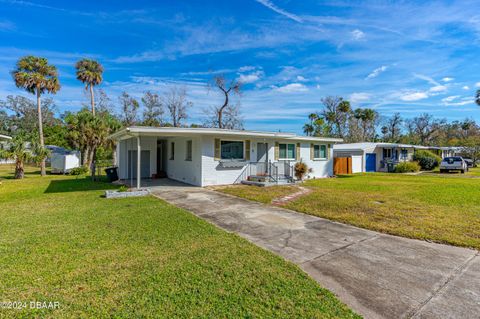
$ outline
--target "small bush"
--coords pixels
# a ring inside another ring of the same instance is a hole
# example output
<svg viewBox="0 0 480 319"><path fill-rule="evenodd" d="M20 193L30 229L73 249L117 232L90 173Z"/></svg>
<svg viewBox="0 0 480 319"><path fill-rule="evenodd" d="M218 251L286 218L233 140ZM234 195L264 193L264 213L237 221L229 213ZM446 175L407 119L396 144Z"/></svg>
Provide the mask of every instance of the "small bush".
<svg viewBox="0 0 480 319"><path fill-rule="evenodd" d="M421 167L420 166L418 163L413 161L414 162L402 162L398 164L395 168L395 173L417 172L419 171Z"/></svg>
<svg viewBox="0 0 480 319"><path fill-rule="evenodd" d="M299 162L295 164L294 169L295 176L298 180L302 180L305 175L308 171L308 167L305 163L301 162Z"/></svg>
<svg viewBox="0 0 480 319"><path fill-rule="evenodd" d="M127 192L129 190L127 186L125 185L121 185L118 190L120 192Z"/></svg>
<svg viewBox="0 0 480 319"><path fill-rule="evenodd" d="M84 166L79 166L81 167L77 167L70 170L69 173L71 175L83 175L88 173L88 168Z"/></svg>
<svg viewBox="0 0 480 319"><path fill-rule="evenodd" d="M429 151L423 150L416 150L413 159L418 162L422 170L432 170L440 164L441 160L441 158L433 153Z"/></svg>

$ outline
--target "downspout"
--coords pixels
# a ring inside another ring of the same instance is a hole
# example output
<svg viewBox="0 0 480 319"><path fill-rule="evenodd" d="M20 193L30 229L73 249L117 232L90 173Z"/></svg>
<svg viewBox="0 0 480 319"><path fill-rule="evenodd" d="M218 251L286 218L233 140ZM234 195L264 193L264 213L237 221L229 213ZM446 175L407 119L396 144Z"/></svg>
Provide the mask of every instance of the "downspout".
<svg viewBox="0 0 480 319"><path fill-rule="evenodd" d="M140 189L141 185L141 146L140 141L141 143L140 136L137 136L137 189Z"/></svg>

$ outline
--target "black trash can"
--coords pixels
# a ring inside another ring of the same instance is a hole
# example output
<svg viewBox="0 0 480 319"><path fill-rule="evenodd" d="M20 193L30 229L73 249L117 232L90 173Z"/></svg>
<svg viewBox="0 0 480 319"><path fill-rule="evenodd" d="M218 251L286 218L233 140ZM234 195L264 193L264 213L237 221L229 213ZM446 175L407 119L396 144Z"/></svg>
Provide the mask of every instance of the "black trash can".
<svg viewBox="0 0 480 319"><path fill-rule="evenodd" d="M117 181L119 179L118 176L117 167L110 167L106 169L105 170L106 174L109 181L110 182Z"/></svg>
<svg viewBox="0 0 480 319"><path fill-rule="evenodd" d="M387 170L390 174L391 173L395 172L395 166L393 162L387 162Z"/></svg>

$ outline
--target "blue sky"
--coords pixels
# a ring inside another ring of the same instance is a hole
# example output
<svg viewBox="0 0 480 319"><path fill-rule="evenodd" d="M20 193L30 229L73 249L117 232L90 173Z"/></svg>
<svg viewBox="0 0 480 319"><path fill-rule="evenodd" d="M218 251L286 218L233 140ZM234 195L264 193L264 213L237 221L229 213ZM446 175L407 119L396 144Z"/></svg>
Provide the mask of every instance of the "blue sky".
<svg viewBox="0 0 480 319"><path fill-rule="evenodd" d="M22 1L0 0L0 97L21 93L13 84L10 73L19 57L29 54L44 56L59 68L62 89L54 98L60 111L77 110L88 100L82 86L75 78L74 62L81 57L97 58L105 67L104 82L101 86L114 100L124 90L139 98L146 89L163 93L172 85L184 86L194 104L189 122L201 123L205 108L222 103L221 98L206 85L213 75L223 73L227 78L239 78L245 83L240 102L246 128L300 132L308 114L321 108L320 98L329 95L338 95L350 100L354 107L371 107L386 116L398 111L406 118L425 112L450 120L470 118L480 121L480 109L473 101L475 90L480 88L480 16L478 1L385 2L379 1L298 1L276 0L208 1Z"/></svg>

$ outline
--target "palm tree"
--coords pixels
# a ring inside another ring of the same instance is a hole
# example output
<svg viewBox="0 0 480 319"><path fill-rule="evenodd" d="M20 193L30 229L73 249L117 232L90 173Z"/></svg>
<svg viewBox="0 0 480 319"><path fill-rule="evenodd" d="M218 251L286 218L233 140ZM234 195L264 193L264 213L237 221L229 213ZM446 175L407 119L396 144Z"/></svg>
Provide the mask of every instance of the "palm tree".
<svg viewBox="0 0 480 319"><path fill-rule="evenodd" d="M475 98L476 103L480 106L480 88L478 91L477 89L476 96L476 100Z"/></svg>
<svg viewBox="0 0 480 319"><path fill-rule="evenodd" d="M0 148L0 159L15 160L15 179L22 179L24 176L24 167L25 163L29 161L34 160L34 155L31 151L27 149L26 145L26 141L21 136L17 136L10 142L6 149L2 150Z"/></svg>
<svg viewBox="0 0 480 319"><path fill-rule="evenodd" d="M95 116L95 107L94 92L93 87L100 84L103 79L103 72L104 70L102 65L98 62L94 60L88 59L83 59L78 61L75 66L77 70L76 75L78 80L85 84L85 90L89 89L91 98L91 110L93 115Z"/></svg>
<svg viewBox="0 0 480 319"><path fill-rule="evenodd" d="M48 60L46 58L31 56L27 56L20 59L17 63L16 69L12 73L16 86L25 89L28 93L36 94L37 100L38 123L39 127L39 137L40 147L44 147L43 125L41 105L41 95L46 92L49 93L54 94L60 90L60 84L58 79L58 75L56 67L48 64ZM41 175L46 176L45 161L45 157L41 161Z"/></svg>

